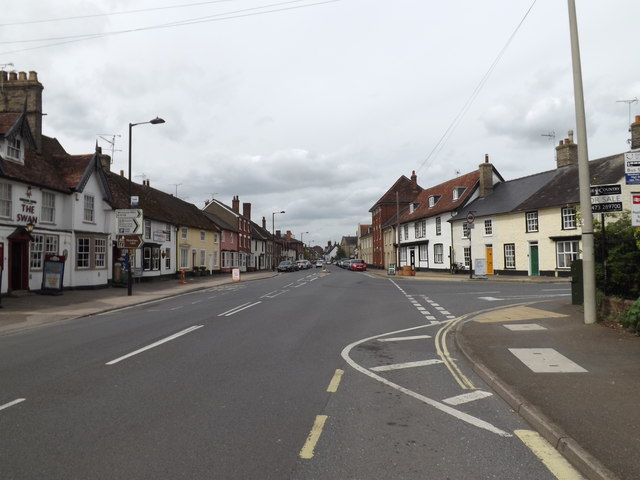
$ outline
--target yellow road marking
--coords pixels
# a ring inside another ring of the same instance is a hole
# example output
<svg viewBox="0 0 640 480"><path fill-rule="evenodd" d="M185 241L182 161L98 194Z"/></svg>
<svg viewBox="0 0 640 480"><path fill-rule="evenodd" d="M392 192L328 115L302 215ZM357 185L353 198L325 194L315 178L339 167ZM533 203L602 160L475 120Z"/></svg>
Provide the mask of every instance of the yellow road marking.
<svg viewBox="0 0 640 480"><path fill-rule="evenodd" d="M325 423L328 417L325 415L317 415L314 424L304 445L299 454L300 458L305 459L309 459L313 458L314 454L314 450L322 432Z"/></svg>
<svg viewBox="0 0 640 480"><path fill-rule="evenodd" d="M327 389L327 392L331 393L335 393L337 390L339 386L341 379L341 378L344 373L344 371L340 369L336 369L336 370L332 379Z"/></svg>
<svg viewBox="0 0 640 480"><path fill-rule="evenodd" d="M473 389L477 388L473 384L462 372L455 363L451 360L446 343L446 335L449 329L464 319L467 316L463 316L451 322L445 327L441 328L436 334L435 343L437 353L443 361L454 378L461 388L465 390L468 389Z"/></svg>
<svg viewBox="0 0 640 480"><path fill-rule="evenodd" d="M519 306L512 308L507 308L483 314L476 317L473 321L480 323L502 322L528 320L547 318L555 318L566 317L567 315L557 313L525 306Z"/></svg>
<svg viewBox="0 0 640 480"><path fill-rule="evenodd" d="M543 463L558 480L585 480L563 456L554 448L538 433L534 431L524 430L515 430L514 433Z"/></svg>

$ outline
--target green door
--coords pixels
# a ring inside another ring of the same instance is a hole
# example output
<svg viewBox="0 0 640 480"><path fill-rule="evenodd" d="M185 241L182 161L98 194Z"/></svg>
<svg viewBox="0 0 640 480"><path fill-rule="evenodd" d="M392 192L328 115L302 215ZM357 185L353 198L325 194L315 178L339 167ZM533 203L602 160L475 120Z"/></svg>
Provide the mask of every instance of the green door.
<svg viewBox="0 0 640 480"><path fill-rule="evenodd" d="M538 244L530 244L530 276L539 276L539 263Z"/></svg>

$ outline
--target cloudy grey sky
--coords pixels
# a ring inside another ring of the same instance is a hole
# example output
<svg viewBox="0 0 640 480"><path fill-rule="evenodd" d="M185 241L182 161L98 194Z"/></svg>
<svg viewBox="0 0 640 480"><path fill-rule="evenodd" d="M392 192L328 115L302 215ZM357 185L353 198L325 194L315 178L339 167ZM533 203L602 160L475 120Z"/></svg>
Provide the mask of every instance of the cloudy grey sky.
<svg viewBox="0 0 640 480"><path fill-rule="evenodd" d="M128 124L147 121L158 115L167 121L162 125L140 125L133 129L133 177L139 184L146 177L153 187L174 194L200 207L212 196L230 205L234 195L251 204L254 222L265 216L270 230L273 211L287 211L276 217L276 229L291 230L297 238L323 245L356 232L357 223L370 223L369 207L401 176L417 170L419 184L426 188L477 168L486 153L506 180L554 168L554 147L575 125L567 1L559 0L455 0L449 1L395 0L232 0L220 1L174 0L29 0L13 4L0 18L0 65L14 63L4 70L37 71L44 88L44 134L58 138L69 154L92 153L97 138L106 153L112 147L97 134L117 135L112 170L127 172ZM577 0L590 158L596 158L628 150L628 116L640 114L640 104L620 102L640 97L640 63L638 59L640 4L637 0Z"/></svg>

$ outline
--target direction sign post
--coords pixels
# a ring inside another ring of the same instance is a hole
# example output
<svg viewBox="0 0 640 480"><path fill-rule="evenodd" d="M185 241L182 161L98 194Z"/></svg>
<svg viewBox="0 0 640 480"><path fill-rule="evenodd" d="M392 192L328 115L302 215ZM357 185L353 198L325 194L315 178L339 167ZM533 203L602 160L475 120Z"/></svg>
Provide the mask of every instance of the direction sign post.
<svg viewBox="0 0 640 480"><path fill-rule="evenodd" d="M140 209L119 209L115 211L116 221L117 222L116 229L117 234L122 235L137 235L142 234L143 228L143 211Z"/></svg>

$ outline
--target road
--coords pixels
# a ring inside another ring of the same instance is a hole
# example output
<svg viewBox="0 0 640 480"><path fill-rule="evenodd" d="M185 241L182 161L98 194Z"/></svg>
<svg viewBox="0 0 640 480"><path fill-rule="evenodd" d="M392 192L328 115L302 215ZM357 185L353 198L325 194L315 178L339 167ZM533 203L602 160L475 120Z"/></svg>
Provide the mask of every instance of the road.
<svg viewBox="0 0 640 480"><path fill-rule="evenodd" d="M0 479L435 479L530 479L579 478L564 461L546 453L545 446L525 423L483 385L456 351L451 338L454 326L472 312L489 311L501 306L569 293L566 285L472 282L414 282L331 268L328 273L310 269L253 282L228 285L0 338Z"/></svg>

